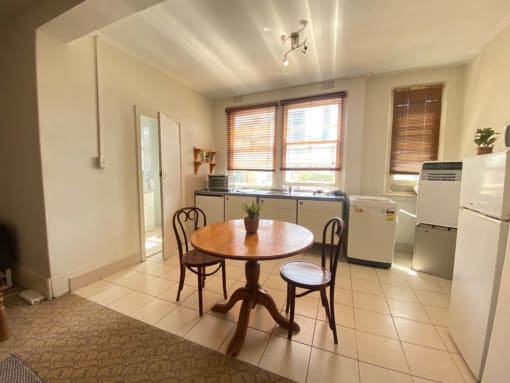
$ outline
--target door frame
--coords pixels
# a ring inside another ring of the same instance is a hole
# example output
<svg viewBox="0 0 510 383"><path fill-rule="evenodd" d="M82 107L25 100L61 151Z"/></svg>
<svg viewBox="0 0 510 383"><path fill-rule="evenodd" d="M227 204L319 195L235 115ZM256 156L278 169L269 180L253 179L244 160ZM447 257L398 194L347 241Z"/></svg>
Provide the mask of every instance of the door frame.
<svg viewBox="0 0 510 383"><path fill-rule="evenodd" d="M160 181L159 185L160 189L160 206L162 206L162 194L163 192L161 180L161 153L160 130L158 112L145 108L134 105L135 131L136 155L137 188L138 200L139 243L140 243L139 249L142 263L147 259L145 244L145 228L144 205L143 179L141 151L142 149L141 141L140 118L143 115L155 119L158 124L158 138L159 146L158 153L160 169ZM165 238L163 230L163 212L160 208L162 237L162 254L163 252Z"/></svg>

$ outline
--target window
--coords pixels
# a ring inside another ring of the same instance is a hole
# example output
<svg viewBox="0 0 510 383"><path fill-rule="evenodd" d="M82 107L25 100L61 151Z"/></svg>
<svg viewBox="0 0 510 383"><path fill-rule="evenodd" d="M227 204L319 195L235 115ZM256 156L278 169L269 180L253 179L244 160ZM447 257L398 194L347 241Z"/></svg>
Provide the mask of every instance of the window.
<svg viewBox="0 0 510 383"><path fill-rule="evenodd" d="M272 173L275 169L275 139L276 111L277 103L226 109L228 132L228 149L227 168L236 178L237 183L241 186L258 184L272 186Z"/></svg>
<svg viewBox="0 0 510 383"><path fill-rule="evenodd" d="M337 93L306 98L282 101L283 115L282 162L281 170L285 171L285 182L299 184L317 184L332 185L336 183L336 176L341 167L341 131L343 116L343 103L345 92Z"/></svg>
<svg viewBox="0 0 510 383"><path fill-rule="evenodd" d="M393 99L393 116L390 163L390 172L393 181L417 181L417 175L420 171L423 162L437 160L439 140L439 134L441 114L442 85L435 85L426 87L399 89L394 90ZM409 175L406 179L403 175Z"/></svg>

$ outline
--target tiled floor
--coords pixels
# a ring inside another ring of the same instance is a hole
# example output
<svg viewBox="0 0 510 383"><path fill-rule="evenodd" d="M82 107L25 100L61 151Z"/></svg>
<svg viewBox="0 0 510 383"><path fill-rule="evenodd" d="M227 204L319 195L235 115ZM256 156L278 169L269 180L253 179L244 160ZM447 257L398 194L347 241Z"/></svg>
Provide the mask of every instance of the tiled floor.
<svg viewBox="0 0 510 383"><path fill-rule="evenodd" d="M149 257L161 252L162 250L162 241L161 226L158 226L153 229L145 232L145 242L146 256Z"/></svg>
<svg viewBox="0 0 510 383"><path fill-rule="evenodd" d="M335 309L340 344L335 345L317 294L298 299L296 303L296 321L301 327L301 331L293 336L292 341L287 340L285 331L278 327L265 309L257 307L252 311L246 341L238 358L247 362L300 382L421 383L433 382L470 383L474 381L446 329L450 281L411 271L406 258L396 253L396 264L389 270L340 263L338 268ZM180 302L175 302L178 277L178 257L163 262L158 255L143 263L76 291L80 295L105 306L215 350L224 352L234 333L240 302L227 315L209 311L215 302L222 301L221 279L215 276L207 280L204 293L204 317L198 316L197 281L189 272ZM278 261L265 261L261 263L261 283L280 307L284 308L286 287L279 275L279 265L289 259ZM244 263L237 261L227 261L228 294L244 284ZM310 253L295 257L319 262L317 255Z"/></svg>

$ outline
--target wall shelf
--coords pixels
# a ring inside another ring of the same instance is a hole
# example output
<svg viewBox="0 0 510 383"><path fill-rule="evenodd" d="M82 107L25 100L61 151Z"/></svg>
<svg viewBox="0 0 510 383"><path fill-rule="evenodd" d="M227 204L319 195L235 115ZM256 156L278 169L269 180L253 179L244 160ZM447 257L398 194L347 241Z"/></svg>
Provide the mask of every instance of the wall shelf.
<svg viewBox="0 0 510 383"><path fill-rule="evenodd" d="M198 170L202 164L208 164L208 174L212 174L216 165L215 160L216 151L209 149L204 149L195 147L193 148L194 162L193 160L194 166L194 174L196 175L198 172Z"/></svg>

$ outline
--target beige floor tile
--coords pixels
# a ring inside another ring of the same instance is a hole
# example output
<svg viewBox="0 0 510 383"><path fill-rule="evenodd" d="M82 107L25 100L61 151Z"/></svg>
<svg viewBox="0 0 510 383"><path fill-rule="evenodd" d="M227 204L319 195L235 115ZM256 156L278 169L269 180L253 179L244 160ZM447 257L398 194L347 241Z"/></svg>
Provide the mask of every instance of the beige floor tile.
<svg viewBox="0 0 510 383"><path fill-rule="evenodd" d="M271 334L251 328L248 328L246 336L243 347L239 353L236 358L256 366L258 365L270 338ZM226 339L220 347L218 351L225 353L230 342L235 332L235 327L229 334Z"/></svg>
<svg viewBox="0 0 510 383"><path fill-rule="evenodd" d="M410 302L394 299L387 299L388 304L392 315L398 317L409 319L426 323L430 323L430 320L424 308L420 303Z"/></svg>
<svg viewBox="0 0 510 383"><path fill-rule="evenodd" d="M300 328L299 332L293 334L292 339L294 341L300 342L311 346L314 338L315 324L316 320L305 316L295 315L295 322L299 324ZM288 333L287 329L282 328L279 326L275 326L273 330L273 335L275 335L286 338Z"/></svg>
<svg viewBox="0 0 510 383"><path fill-rule="evenodd" d="M365 363L361 362L359 363L360 375L360 382L363 383L413 383L412 379L410 375L398 372Z"/></svg>
<svg viewBox="0 0 510 383"><path fill-rule="evenodd" d="M448 325L448 309L444 308L436 307L427 305L423 305L432 323L435 325L447 327Z"/></svg>
<svg viewBox="0 0 510 383"><path fill-rule="evenodd" d="M276 263L268 261L262 261L264 262L260 262L260 268L261 272L268 273L279 274L279 269L278 265ZM278 273L274 273L272 272L276 270Z"/></svg>
<svg viewBox="0 0 510 383"><path fill-rule="evenodd" d="M155 324L155 326L164 330L172 333L179 336L184 336L200 319L198 311L189 308L184 306L178 306L168 314Z"/></svg>
<svg viewBox="0 0 510 383"><path fill-rule="evenodd" d="M217 350L225 340L230 332L235 328L234 323L209 315L204 315L185 336L185 338L199 344L212 349Z"/></svg>
<svg viewBox="0 0 510 383"><path fill-rule="evenodd" d="M413 383L437 383L437 382L426 379L421 378L413 376L412 379L413 379Z"/></svg>
<svg viewBox="0 0 510 383"><path fill-rule="evenodd" d="M398 272L386 272L378 271L378 277L381 284L387 284L395 286L405 287L409 287L409 284L407 278L407 273Z"/></svg>
<svg viewBox="0 0 510 383"><path fill-rule="evenodd" d="M84 298L88 298L100 292L106 288L112 285L112 283L104 280L99 280L89 285L73 291L73 293L80 296Z"/></svg>
<svg viewBox="0 0 510 383"><path fill-rule="evenodd" d="M205 284L205 288L203 289L210 291L220 294L223 296L223 284L222 280L221 275L220 273L219 276L214 276L207 278ZM231 295L231 293L235 290L232 290L232 287L236 281L236 280L227 277L226 282L227 296Z"/></svg>
<svg viewBox="0 0 510 383"><path fill-rule="evenodd" d="M263 288L269 288L279 290L286 292L287 290L287 283L278 275L269 275L262 284Z"/></svg>
<svg viewBox="0 0 510 383"><path fill-rule="evenodd" d="M241 262L237 262L243 266L242 268L234 267L230 267L230 265L226 265L226 274L227 278L230 278L236 280L243 279L244 281L244 274L245 276L244 270L244 266Z"/></svg>
<svg viewBox="0 0 510 383"><path fill-rule="evenodd" d="M426 291L419 290L415 290L415 293L418 297L422 304L430 306L448 309L449 305L449 296L445 294L441 293Z"/></svg>
<svg viewBox="0 0 510 383"><path fill-rule="evenodd" d="M161 299L155 298L140 307L129 315L134 318L149 324L153 325L160 320L171 311L177 307L177 305L173 303Z"/></svg>
<svg viewBox="0 0 510 383"><path fill-rule="evenodd" d="M150 296L136 291L130 291L130 292L115 300L111 302L107 306L109 308L124 314L127 315L135 311L140 307L148 302L154 298Z"/></svg>
<svg viewBox="0 0 510 383"><path fill-rule="evenodd" d="M410 278L409 278L409 282L412 288L416 290L430 291L435 292L442 293L442 291L439 284L433 279Z"/></svg>
<svg viewBox="0 0 510 383"><path fill-rule="evenodd" d="M346 305L353 306L353 294L352 290L345 289L337 287L335 289L335 304L341 304ZM329 289L328 291L328 302L329 300ZM320 300L320 295L319 298Z"/></svg>
<svg viewBox="0 0 510 383"><path fill-rule="evenodd" d="M383 296L384 295L379 283L377 280L370 280L355 278L354 277L351 279L352 283L352 290L367 293Z"/></svg>
<svg viewBox="0 0 510 383"><path fill-rule="evenodd" d="M113 284L103 289L99 292L89 297L89 299L99 304L103 305L107 305L117 299L118 299L124 295L126 295L133 290L131 290L121 286Z"/></svg>
<svg viewBox="0 0 510 383"><path fill-rule="evenodd" d="M446 351L446 348L438 333L433 325L402 318L395 317L394 319L398 334L401 341Z"/></svg>
<svg viewBox="0 0 510 383"><path fill-rule="evenodd" d="M464 379L466 383L476 383L477 381L469 368L460 354L451 354L451 357L453 360Z"/></svg>
<svg viewBox="0 0 510 383"><path fill-rule="evenodd" d="M291 341L277 336L271 336L260 362L259 367L288 378L298 382L305 382L311 350L311 347L298 342Z"/></svg>
<svg viewBox="0 0 510 383"><path fill-rule="evenodd" d="M351 265L351 278L368 279L366 280L376 281L378 280L378 276L376 271L374 268L366 266L355 265Z"/></svg>
<svg viewBox="0 0 510 383"><path fill-rule="evenodd" d="M251 310L249 322L249 326L258 330L267 332L271 333L273 330L276 324L274 320L265 307L258 305L253 309Z"/></svg>
<svg viewBox="0 0 510 383"><path fill-rule="evenodd" d="M346 327L337 326L338 345L334 343L333 333L326 322L316 321L315 331L313 339L313 347L319 348L328 351L338 354L357 359L357 347L355 330Z"/></svg>
<svg viewBox="0 0 510 383"><path fill-rule="evenodd" d="M387 305L385 298L378 295L372 294L363 293L355 291L353 293L353 299L354 307L370 311L373 311L385 314L389 314L390 312Z"/></svg>
<svg viewBox="0 0 510 383"><path fill-rule="evenodd" d="M435 326L436 329L447 349L450 353L454 353L458 354L460 353L458 349L450 335L447 327L437 326Z"/></svg>
<svg viewBox="0 0 510 383"><path fill-rule="evenodd" d="M452 282L449 280L448 280L441 278L437 278L435 279L439 286L441 290L441 292L449 295L451 290Z"/></svg>
<svg viewBox="0 0 510 383"><path fill-rule="evenodd" d="M122 286L126 287L130 289L139 291L147 286L146 285L156 278L153 276L135 272L134 274L130 276L116 282L118 284Z"/></svg>
<svg viewBox="0 0 510 383"><path fill-rule="evenodd" d="M335 320L337 325L353 328L355 328L354 310L352 306L350 306L337 304L333 307L335 307ZM318 310L317 319L323 321L327 321L325 311L321 306Z"/></svg>
<svg viewBox="0 0 510 383"><path fill-rule="evenodd" d="M312 383L316 382L347 383L359 383L359 376L358 361L318 349L314 348L311 353L309 368L308 369L307 382Z"/></svg>
<svg viewBox="0 0 510 383"><path fill-rule="evenodd" d="M162 278L156 277L151 277L154 279L149 282L145 284L141 284L134 289L140 292L153 296L157 296L169 288L177 284L177 282L168 280Z"/></svg>
<svg viewBox="0 0 510 383"><path fill-rule="evenodd" d="M348 290L352 290L352 282L350 276L344 275L338 275L337 273L337 276L335 280L335 286L336 288L340 288Z"/></svg>
<svg viewBox="0 0 510 383"><path fill-rule="evenodd" d="M158 295L159 298L176 303L177 301L176 300L178 288L178 283L163 291L163 292ZM197 288L192 286L184 285L182 290L181 293L179 302L181 303L187 299L196 292L197 292Z"/></svg>
<svg viewBox="0 0 510 383"><path fill-rule="evenodd" d="M277 290L269 288L265 289L265 290L271 297L279 309L283 309L285 308L286 298L286 292L280 291L282 290ZM300 301L299 297L296 301L296 308ZM310 299L308 297L308 295L306 299Z"/></svg>
<svg viewBox="0 0 510 383"><path fill-rule="evenodd" d="M411 302L420 303L412 288L405 286L399 286L383 283L382 284L382 288L386 297L389 298L402 300Z"/></svg>
<svg viewBox="0 0 510 383"><path fill-rule="evenodd" d="M397 340L366 333L360 331L356 331L358 351L358 359L361 361L376 365L382 367L406 373L409 373L406 361L399 341Z"/></svg>
<svg viewBox="0 0 510 383"><path fill-rule="evenodd" d="M301 315L316 319L317 315L317 310L319 309L322 311L324 311L323 307L318 300L314 299L310 299L307 297L300 298L296 298L295 309L295 313Z"/></svg>
<svg viewBox="0 0 510 383"><path fill-rule="evenodd" d="M129 269L125 269L115 273L103 278L104 280L117 284L122 281L131 277L138 275L139 274L134 271Z"/></svg>
<svg viewBox="0 0 510 383"><path fill-rule="evenodd" d="M397 333L394 327L392 317L389 315L359 309L355 309L355 323L356 329L362 331L374 334L391 338L398 339Z"/></svg>
<svg viewBox="0 0 510 383"><path fill-rule="evenodd" d="M169 266L164 264L150 261L146 261L142 263L133 267L132 266L132 270L149 275L161 277L166 279L164 274L167 274L167 270L169 270Z"/></svg>
<svg viewBox="0 0 510 383"><path fill-rule="evenodd" d="M412 375L423 378L448 383L464 383L464 379L457 368L449 353L445 351L436 350L426 347L419 346L406 343L402 343L402 344Z"/></svg>
<svg viewBox="0 0 510 383"><path fill-rule="evenodd" d="M223 295L209 291L203 289L202 293L203 305L203 314L209 312L213 305L223 299ZM199 309L199 300L198 289L193 294L186 299L181 302L182 305L197 310Z"/></svg>
<svg viewBox="0 0 510 383"><path fill-rule="evenodd" d="M239 314L242 302L238 302L226 313L221 313L213 311L212 310L208 312L208 315L212 315L222 319L230 321L236 323L238 322Z"/></svg>

